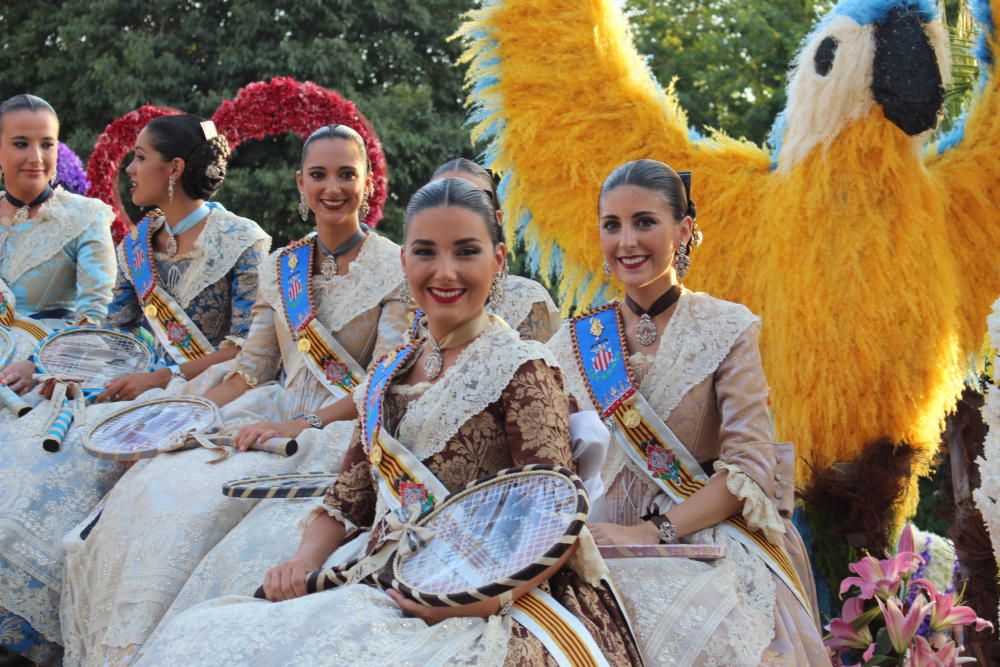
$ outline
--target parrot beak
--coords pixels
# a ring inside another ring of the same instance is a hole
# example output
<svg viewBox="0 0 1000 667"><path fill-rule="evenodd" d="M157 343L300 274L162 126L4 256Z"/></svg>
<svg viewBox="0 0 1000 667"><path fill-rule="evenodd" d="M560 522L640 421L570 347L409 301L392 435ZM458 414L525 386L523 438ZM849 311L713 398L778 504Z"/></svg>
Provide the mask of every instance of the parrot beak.
<svg viewBox="0 0 1000 667"><path fill-rule="evenodd" d="M871 90L875 101L882 107L885 117L910 136L917 135L936 126L944 102L944 90L936 54L924 29L924 21L918 14L895 8L875 29L875 52Z"/></svg>

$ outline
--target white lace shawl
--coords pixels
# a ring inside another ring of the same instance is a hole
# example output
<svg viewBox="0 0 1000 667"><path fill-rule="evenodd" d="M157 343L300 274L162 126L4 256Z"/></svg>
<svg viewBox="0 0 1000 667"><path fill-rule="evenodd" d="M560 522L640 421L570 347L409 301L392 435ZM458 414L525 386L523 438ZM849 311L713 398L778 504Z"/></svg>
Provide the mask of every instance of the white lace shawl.
<svg viewBox="0 0 1000 667"><path fill-rule="evenodd" d="M271 238L253 221L222 209L213 209L202 231L196 240L192 251L173 259L191 258L191 263L171 294L185 310L198 294L224 277L233 267L245 251L252 246L257 246L263 255L270 249ZM127 262L123 261L124 243L118 249L120 270L131 281L130 269ZM153 230L158 229L163 223L163 217L153 221Z"/></svg>
<svg viewBox="0 0 1000 667"><path fill-rule="evenodd" d="M432 384L416 399L408 404L406 412L398 426L398 440L423 461L440 452L469 419L479 414L501 397L516 371L526 362L538 359L554 368L558 367L551 351L539 342L521 340L517 333L503 322L491 317L492 322L485 332L465 348L439 381ZM360 414L369 381L367 377L355 392L354 396Z"/></svg>
<svg viewBox="0 0 1000 667"><path fill-rule="evenodd" d="M317 313L325 326L332 332L336 332L363 313L377 306L392 292L398 288L404 279L399 253L400 247L390 240L371 231L356 259L349 264L347 273L326 279L314 275L314 289L338 290L341 294L349 294L351 298L324 301L321 313ZM277 278L277 260L283 248L272 253L262 265L259 272L259 295L274 308L283 326L287 327ZM314 231L307 238L315 236Z"/></svg>
<svg viewBox="0 0 1000 667"><path fill-rule="evenodd" d="M685 394L716 371L735 343L748 327L760 319L742 305L717 299L707 294L684 291L679 299L675 313L668 321L649 371L640 386L640 392L665 423ZM549 343L565 372L567 389L577 399L581 408L594 409L576 361L569 329L571 322L566 322ZM619 447L611 447L602 472L605 484L610 485L625 465L632 465ZM645 472L637 469L641 479L646 479Z"/></svg>
<svg viewBox="0 0 1000 667"><path fill-rule="evenodd" d="M74 194L57 187L53 196L38 208L38 216L35 220L40 226L44 225L44 233L6 235L6 228L16 223L12 218L0 219L0 238L6 236L10 244L10 260L4 277L8 283L14 283L26 272L54 257L65 245L78 237L94 225L110 226L114 218L113 210L102 201Z"/></svg>

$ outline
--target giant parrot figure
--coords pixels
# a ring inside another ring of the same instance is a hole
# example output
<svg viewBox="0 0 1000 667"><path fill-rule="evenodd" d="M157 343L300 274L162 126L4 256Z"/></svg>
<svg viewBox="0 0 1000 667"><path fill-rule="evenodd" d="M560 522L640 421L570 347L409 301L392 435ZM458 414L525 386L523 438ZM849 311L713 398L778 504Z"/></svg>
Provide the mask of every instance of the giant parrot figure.
<svg viewBox="0 0 1000 667"><path fill-rule="evenodd" d="M931 147L925 144L941 113L950 60L947 30L931 0L841 0L808 35L789 75L788 102L772 130L772 150L716 132L704 138L692 132L672 90L658 85L631 41L626 19L614 0L487 0L463 25L474 138L488 142L485 159L499 173L508 223L525 242L533 266L559 276L564 306L581 309L617 293L602 275L596 207L600 182L617 164L647 156L694 173L692 190L705 243L694 251L687 286L747 305L763 317L762 353L773 396L777 435L798 445L800 483L836 462L854 461L877 442L908 455L893 516L897 519L916 509L916 476L927 473L947 412L953 407L983 339L990 305L1000 291L1000 96L991 66L999 38L991 18L1000 14L1000 0L974 0L973 13L980 29L981 84L974 103L955 131Z"/></svg>

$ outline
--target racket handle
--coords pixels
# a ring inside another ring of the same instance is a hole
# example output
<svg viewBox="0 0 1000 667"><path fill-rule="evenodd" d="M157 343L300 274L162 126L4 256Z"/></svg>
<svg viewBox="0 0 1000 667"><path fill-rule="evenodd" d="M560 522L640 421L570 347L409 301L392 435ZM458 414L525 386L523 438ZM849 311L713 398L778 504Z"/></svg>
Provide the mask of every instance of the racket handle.
<svg viewBox="0 0 1000 667"><path fill-rule="evenodd" d="M317 593L342 584L345 582L344 577L340 576L336 570L326 569L328 570L319 570L309 573L306 580L306 588L308 594ZM259 599L267 599L262 585L254 592L253 597Z"/></svg>
<svg viewBox="0 0 1000 667"><path fill-rule="evenodd" d="M298 450L298 445L296 439L278 438L273 438L263 443L258 443L251 445L250 449L260 451L276 454L287 457L296 454Z"/></svg>
<svg viewBox="0 0 1000 667"><path fill-rule="evenodd" d="M266 599L266 597L263 586L259 586L254 593L252 597L259 599Z"/></svg>
<svg viewBox="0 0 1000 667"><path fill-rule="evenodd" d="M6 385L0 385L0 402L7 408L13 412L19 417L24 415L31 411L31 406L24 401L11 389Z"/></svg>
<svg viewBox="0 0 1000 667"><path fill-rule="evenodd" d="M73 420L73 412L70 406L66 405L61 410L59 414L46 434L43 443L43 449L48 452L53 453L58 452L69 428Z"/></svg>

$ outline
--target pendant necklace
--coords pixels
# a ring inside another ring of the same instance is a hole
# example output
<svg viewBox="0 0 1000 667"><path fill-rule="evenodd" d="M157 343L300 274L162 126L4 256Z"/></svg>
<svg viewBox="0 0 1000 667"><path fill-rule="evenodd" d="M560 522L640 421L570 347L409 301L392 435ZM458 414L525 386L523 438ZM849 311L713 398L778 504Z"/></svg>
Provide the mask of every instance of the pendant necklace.
<svg viewBox="0 0 1000 667"><path fill-rule="evenodd" d="M27 220L31 209L44 203L50 199L54 193L54 189L48 185L36 198L29 202L25 202L15 197L9 192L4 192L4 198L17 210L14 217L15 224Z"/></svg>
<svg viewBox="0 0 1000 667"><path fill-rule="evenodd" d="M431 347L425 355L423 363L423 368L425 376L432 381L437 379L443 368L443 351L465 345L481 335L489 325L490 321L489 316L484 312L479 316L455 329L443 337L440 341L436 341L428 330L425 345Z"/></svg>
<svg viewBox="0 0 1000 667"><path fill-rule="evenodd" d="M176 237L188 231L200 222L211 213L211 208L207 202L202 204L191 213L186 216L173 226L164 221L164 227L168 235L167 248L166 252L168 257L172 258L176 256L178 249L178 245Z"/></svg>
<svg viewBox="0 0 1000 667"><path fill-rule="evenodd" d="M635 328L635 332L639 343L644 346L652 345L657 339L658 331L655 323L652 318L666 311L678 300L681 293L680 285L674 285L655 300L648 310L644 309L629 296L625 297L625 302L631 311L640 318Z"/></svg>
<svg viewBox="0 0 1000 667"><path fill-rule="evenodd" d="M337 262L337 258L355 248L367 238L368 230L367 226L359 226L354 235L353 235L331 252L323 243L318 234L316 235L317 246L321 254L324 258L321 264L320 270L322 275L328 279L339 274L339 268Z"/></svg>

